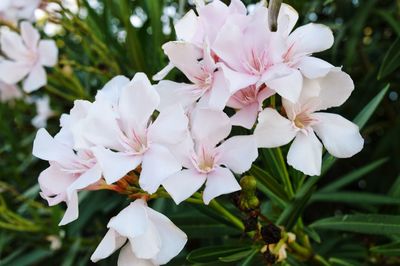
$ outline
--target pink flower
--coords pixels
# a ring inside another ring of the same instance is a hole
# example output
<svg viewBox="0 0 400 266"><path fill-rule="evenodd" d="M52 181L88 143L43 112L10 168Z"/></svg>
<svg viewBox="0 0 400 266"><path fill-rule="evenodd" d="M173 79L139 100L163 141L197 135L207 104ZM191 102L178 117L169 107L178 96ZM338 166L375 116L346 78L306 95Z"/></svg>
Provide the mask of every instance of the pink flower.
<svg viewBox="0 0 400 266"><path fill-rule="evenodd" d="M208 204L214 198L218 196L236 191L241 189L232 172L240 174L250 169L252 162L257 158L258 154L255 139L251 136L234 136L222 142L231 132L231 126L229 118L226 114L221 111L206 109L197 109L192 113L191 126L191 135L193 142L188 141L186 149L186 157L183 164L186 169L172 175L165 180L162 184L177 204L178 204L192 195L205 183L206 184L203 194L204 203Z"/></svg>
<svg viewBox="0 0 400 266"><path fill-rule="evenodd" d="M24 91L29 93L38 89L47 84L47 75L44 66L49 67L54 66L57 62L58 50L54 41L52 40L40 40L39 32L28 22L22 22L20 27L21 29L21 35L4 29L1 32L0 40L1 46L1 50L8 58L0 61L0 80L1 80L9 84L15 84L23 79L23 87Z"/></svg>
<svg viewBox="0 0 400 266"><path fill-rule="evenodd" d="M149 208L144 200L138 199L125 208L116 216L111 219L107 226L109 230L91 257L91 261L95 262L108 257L117 250L122 247L118 259L118 266L136 265L149 266L156 266L166 264L174 257L180 253L187 241L187 237L185 233L178 228L164 215Z"/></svg>
<svg viewBox="0 0 400 266"><path fill-rule="evenodd" d="M287 157L288 164L308 175L320 175L321 171L322 145L320 139L329 153L338 158L345 158L353 156L363 148L364 141L359 132L358 126L338 115L318 111L342 105L350 95L354 88L353 82L347 74L337 69L333 69L323 78L312 80L305 79L303 90L298 103L294 104L287 100L283 100L283 104L288 118L283 117L275 109L267 108L261 112L258 120L258 124L254 132L259 147L268 148L276 147L284 145L295 139L290 147Z"/></svg>
<svg viewBox="0 0 400 266"><path fill-rule="evenodd" d="M76 148L90 148L100 164L104 177L108 184L116 182L130 171L135 169L141 164L141 173L139 181L140 187L150 193L154 193L162 182L167 176L180 170L182 166L171 152L170 146L176 145L183 141L186 133L188 120L181 106L173 106L161 112L153 122L151 118L159 103L159 96L143 73L139 73L130 81L123 77L116 77L105 86L105 91L100 92L89 111L88 116L75 125L73 131Z"/></svg>
<svg viewBox="0 0 400 266"><path fill-rule="evenodd" d="M39 183L41 190L40 195L47 200L49 205L52 206L66 201L67 209L61 222L60 225L64 225L78 218L78 200L77 191L85 189L99 181L101 178L101 170L92 153L87 150L82 150L74 151L71 146L66 145L62 139L62 134L58 135L53 139L45 129L40 129L37 134L34 142L33 155L43 160L49 161L50 166L39 175Z"/></svg>
<svg viewBox="0 0 400 266"><path fill-rule="evenodd" d="M33 118L31 122L33 126L37 128L41 128L46 127L47 123L47 120L51 117L55 115L54 111L51 109L50 104L50 99L47 95L40 98L38 98L34 100L36 107L37 115Z"/></svg>
<svg viewBox="0 0 400 266"><path fill-rule="evenodd" d="M226 106L236 109L236 114L231 117L231 121L232 125L241 126L250 130L254 125L257 119L259 111L262 111L262 107L263 101L273 95L275 92L269 89L265 85L258 87L256 85L252 85L236 92L229 100Z"/></svg>
<svg viewBox="0 0 400 266"><path fill-rule="evenodd" d="M296 102L301 92L303 79L302 74L313 78L320 77L327 73L333 66L323 61L309 56L313 53L323 51L332 46L333 42L333 35L328 27L317 24L309 24L299 28L287 36L294 24L292 20L297 19L291 10L284 5L279 21L283 21L283 26L278 28L278 32L270 32L267 26L267 12L266 8L260 8L244 23L233 18L228 19L220 31L211 48L226 65L226 79L231 80L235 79L235 73L239 72L250 84L264 84L284 98L292 102Z"/></svg>

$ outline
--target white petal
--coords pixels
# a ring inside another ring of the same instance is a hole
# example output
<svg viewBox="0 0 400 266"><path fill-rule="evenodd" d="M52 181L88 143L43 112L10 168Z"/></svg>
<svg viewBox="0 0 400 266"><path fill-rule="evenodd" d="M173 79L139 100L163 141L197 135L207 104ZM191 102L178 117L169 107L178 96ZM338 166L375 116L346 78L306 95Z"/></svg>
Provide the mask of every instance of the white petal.
<svg viewBox="0 0 400 266"><path fill-rule="evenodd" d="M181 170L181 166L177 159L176 159L166 147L159 145L153 143L149 149L143 156L142 169L141 174L139 180L140 187L144 190L151 194L157 191L158 188L165 179L172 174L177 172Z"/></svg>
<svg viewBox="0 0 400 266"><path fill-rule="evenodd" d="M216 197L221 196L219 195L228 194L240 190L241 188L239 184L230 170L226 168L218 167L214 169L214 171L208 174L206 185L205 189L203 193L203 199L205 204L209 204L210 201Z"/></svg>
<svg viewBox="0 0 400 266"><path fill-rule="evenodd" d="M222 63L218 63L218 66L223 74L228 84L229 89L232 94L239 90L247 87L254 84L259 80L258 76L248 74L235 71L229 68L229 67Z"/></svg>
<svg viewBox="0 0 400 266"><path fill-rule="evenodd" d="M156 257L160 250L162 243L156 227L153 223L149 221L147 225L146 231L142 234L134 238L129 239L132 251L138 258L143 259L151 259Z"/></svg>
<svg viewBox="0 0 400 266"><path fill-rule="evenodd" d="M320 91L318 98L319 98L321 102L318 110L323 110L332 107L336 107L341 105L349 98L351 94L354 89L354 84L350 76L344 72L339 69L334 69L328 73L328 75L323 78L318 80Z"/></svg>
<svg viewBox="0 0 400 266"><path fill-rule="evenodd" d="M1 48L2 52L9 58L18 61L26 61L28 56L29 56L29 52L25 45L24 44L22 39L21 36L16 33L12 31L5 30L1 30L0 40Z"/></svg>
<svg viewBox="0 0 400 266"><path fill-rule="evenodd" d="M269 71L261 78L269 88L277 92L281 96L286 99L294 103L298 100L300 96L303 83L303 78L300 71L281 65L275 67L271 67Z"/></svg>
<svg viewBox="0 0 400 266"><path fill-rule="evenodd" d="M196 83L196 77L202 76L203 72L200 63L197 61L202 57L201 50L195 46L193 44L179 41L174 41L166 43L162 47L164 52L168 57L171 63L185 74L186 77L194 83Z"/></svg>
<svg viewBox="0 0 400 266"><path fill-rule="evenodd" d="M199 25L199 23L198 18L193 10L190 10L189 12L185 14L185 16L178 21L175 25L175 31L178 39L180 40L191 41L194 36Z"/></svg>
<svg viewBox="0 0 400 266"><path fill-rule="evenodd" d="M154 224L157 229L160 238L162 243L161 248L157 256L153 261L160 265L166 264L173 258L179 254L184 247L187 241L187 235L175 225L164 215L153 210L148 207L148 214L150 219Z"/></svg>
<svg viewBox="0 0 400 266"><path fill-rule="evenodd" d="M153 80L156 81L160 81L164 79L169 73L169 72L173 70L175 66L170 62L166 65L166 66L152 77Z"/></svg>
<svg viewBox="0 0 400 266"><path fill-rule="evenodd" d="M275 110L271 108L267 108L259 114L258 123L255 129L254 133L257 143L258 147L267 148L278 147L286 144L290 142L296 135L296 131L292 125L291 121L283 117Z"/></svg>
<svg viewBox="0 0 400 266"><path fill-rule="evenodd" d="M113 78L105 84L103 88L97 92L96 99L97 100L102 100L110 102L113 106L117 106L118 104L121 93L122 88L129 84L130 80L127 77L120 75Z"/></svg>
<svg viewBox="0 0 400 266"><path fill-rule="evenodd" d="M193 169L186 169L172 175L165 180L164 180L162 184L165 189L170 195L172 197L176 204L178 204L185 200L195 193L204 183L206 179L206 175L199 172Z"/></svg>
<svg viewBox="0 0 400 266"><path fill-rule="evenodd" d="M51 67L57 64L58 58L58 49L54 40L41 40L39 43L38 51L41 64L48 67Z"/></svg>
<svg viewBox="0 0 400 266"><path fill-rule="evenodd" d="M224 165L235 173L241 174L250 169L252 163L256 160L258 156L258 152L256 142L254 136L249 135L247 136L235 136L228 139L224 142L217 148L220 158L219 163Z"/></svg>
<svg viewBox="0 0 400 266"><path fill-rule="evenodd" d="M107 183L110 184L116 182L123 177L129 172L137 168L137 167L141 162L142 158L138 155L130 155L120 152L114 152L109 150L102 147L94 147L92 149L93 153L97 160L103 172L104 177Z"/></svg>
<svg viewBox="0 0 400 266"><path fill-rule="evenodd" d="M166 144L176 144L184 140L186 136L188 125L188 119L183 110L181 106L177 105L164 109L159 115L152 125L148 129L148 137L151 142Z"/></svg>
<svg viewBox="0 0 400 266"><path fill-rule="evenodd" d="M289 5L283 3L279 12L277 26L278 24L278 32L284 35L284 36L288 36L294 27L297 21L299 16L297 12L294 8Z"/></svg>
<svg viewBox="0 0 400 266"><path fill-rule="evenodd" d="M31 70L31 66L25 63L15 62L7 60L1 60L0 63L0 80L8 84L15 84L22 80Z"/></svg>
<svg viewBox="0 0 400 266"><path fill-rule="evenodd" d="M172 82L174 81L163 80L158 83L155 87L156 91L160 94L160 105L158 106L158 110L162 110L172 105L179 104L185 109L197 101L201 96L204 92L195 85L191 84Z"/></svg>
<svg viewBox="0 0 400 266"><path fill-rule="evenodd" d="M47 77L45 69L39 64L36 64L32 69L28 76L23 82L23 90L28 93L32 92L46 85L47 83Z"/></svg>
<svg viewBox="0 0 400 266"><path fill-rule="evenodd" d="M251 129L254 125L257 119L259 109L259 105L258 103L254 103L244 107L236 112L231 118L231 121L232 125L241 126L248 129Z"/></svg>
<svg viewBox="0 0 400 266"><path fill-rule="evenodd" d="M318 139L312 131L307 135L302 133L298 133L295 139L291 145L287 156L287 160L288 164L307 175L311 176L320 175L321 171L322 157L322 145Z"/></svg>
<svg viewBox="0 0 400 266"><path fill-rule="evenodd" d="M119 214L112 218L110 220L107 226L108 228L113 229L121 236L127 237L132 239L145 233L149 222L146 210L146 206L143 200L137 200L129 204L129 206L123 209Z"/></svg>
<svg viewBox="0 0 400 266"><path fill-rule="evenodd" d="M231 131L231 126L229 117L223 112L218 110L208 109L196 109L192 114L191 128L191 132L193 137L196 141L206 143L213 147L228 136Z"/></svg>
<svg viewBox="0 0 400 266"><path fill-rule="evenodd" d="M320 24L309 23L309 24L299 27L289 35L288 43L290 48L292 45L292 52L297 55L298 54L302 55L306 54L310 54L323 51L329 49L333 45L334 41L333 34L329 27L324 25Z"/></svg>
<svg viewBox="0 0 400 266"><path fill-rule="evenodd" d="M123 122L130 126L130 128L134 128L137 126L142 126L146 125L150 117L158 106L160 101L160 97L150 83L147 77L144 73L137 73L129 84L121 90L121 94L119 103L119 107L121 118Z"/></svg>
<svg viewBox="0 0 400 266"><path fill-rule="evenodd" d="M314 79L319 78L326 76L329 72L331 70L335 67L334 66L325 61L315 57L309 56L305 56L296 65L304 76L310 79Z"/></svg>
<svg viewBox="0 0 400 266"><path fill-rule="evenodd" d="M224 109L229 99L232 94L227 85L227 81L221 72L222 71L219 71L214 74L214 81L212 87L209 92L208 105L211 108L222 110Z"/></svg>
<svg viewBox="0 0 400 266"><path fill-rule="evenodd" d="M335 114L323 113L315 113L312 115L320 121L316 124L313 127L318 136L322 141L325 147L329 153L336 157L341 158L347 158L352 156L361 151L365 142L360 134L358 126L346 119L341 116Z"/></svg>
<svg viewBox="0 0 400 266"><path fill-rule="evenodd" d="M136 257L132 250L130 243L127 243L121 250L118 259L117 265L120 266L159 266L151 262L151 260L144 259L140 259Z"/></svg>
<svg viewBox="0 0 400 266"><path fill-rule="evenodd" d="M96 262L103 259L108 257L112 254L118 249L126 242L126 238L119 235L115 230L111 229L110 228L98 246L93 254L92 253L91 260L92 262Z"/></svg>
<svg viewBox="0 0 400 266"><path fill-rule="evenodd" d="M64 164L74 160L76 156L71 147L68 147L57 141L51 136L49 134L45 129L39 129L36 135L33 145L33 150L32 152L34 156L39 158L43 160L54 161Z"/></svg>
<svg viewBox="0 0 400 266"><path fill-rule="evenodd" d="M40 35L37 29L34 28L31 23L24 21L20 23L21 32L21 36L26 46L32 51L36 51L40 37Z"/></svg>

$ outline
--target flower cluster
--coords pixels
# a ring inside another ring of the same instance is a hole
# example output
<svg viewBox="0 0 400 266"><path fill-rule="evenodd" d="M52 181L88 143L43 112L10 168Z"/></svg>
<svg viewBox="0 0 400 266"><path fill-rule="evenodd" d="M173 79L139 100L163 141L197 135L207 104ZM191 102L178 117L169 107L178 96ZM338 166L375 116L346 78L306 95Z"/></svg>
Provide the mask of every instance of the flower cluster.
<svg viewBox="0 0 400 266"><path fill-rule="evenodd" d="M329 48L333 43L333 35L328 27L317 24L309 24L292 31L299 15L290 7L283 4L278 19L278 31L269 31L267 8L260 6L250 15L241 1L235 0L228 6L217 0L206 5L198 0L197 11L189 11L175 26L178 40L166 43L162 48L170 61L169 65L155 76L161 80L174 66L181 71L191 83L180 83L164 80L153 86L144 73L138 73L130 80L123 76L115 77L99 90L93 102L77 100L69 114L61 115L59 132L54 138L44 129L39 130L34 142L33 155L49 162L50 166L38 176L42 196L51 205L66 202L67 210L60 224L64 225L78 218L78 192L82 190L94 190L113 187L116 183L126 182L135 184L134 202L109 221L109 230L92 257L93 262L102 259L122 247L119 258L119 265L160 265L166 263L181 251L186 242L186 236L164 216L148 208L145 200L165 190L178 205L201 189L205 205L218 196L242 189L235 176L247 172L258 157L258 148L278 147L292 142L287 158L287 163L308 175L319 175L321 170L322 142L329 153L337 157L349 157L362 150L363 142L357 126L340 116L319 111L343 104L354 88L351 78L340 69L311 55ZM233 135L232 126L239 126L246 129L247 135ZM20 58L10 54L8 64L20 63ZM48 64L48 59L35 61L35 67Z"/></svg>

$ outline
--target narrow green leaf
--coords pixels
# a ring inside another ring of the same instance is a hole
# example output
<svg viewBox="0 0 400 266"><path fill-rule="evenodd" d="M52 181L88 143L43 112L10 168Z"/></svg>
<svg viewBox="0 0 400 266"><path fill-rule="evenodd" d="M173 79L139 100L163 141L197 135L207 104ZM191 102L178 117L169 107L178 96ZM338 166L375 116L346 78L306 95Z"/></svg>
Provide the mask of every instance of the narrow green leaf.
<svg viewBox="0 0 400 266"><path fill-rule="evenodd" d="M252 265L254 260L256 257L256 256L259 252L259 250L258 249L254 249L250 255L239 264L239 266L250 266Z"/></svg>
<svg viewBox="0 0 400 266"><path fill-rule="evenodd" d="M400 67L400 36L392 45L388 51L385 56L382 64L379 71L378 78L378 79L382 79L388 76L392 73L398 68Z"/></svg>
<svg viewBox="0 0 400 266"><path fill-rule="evenodd" d="M384 158L373 162L350 173L344 176L339 178L335 181L331 183L319 190L321 192L330 192L338 190L343 187L361 178L365 175L371 172L389 160L386 158Z"/></svg>
<svg viewBox="0 0 400 266"><path fill-rule="evenodd" d="M372 253L376 253L381 254L385 256L400 256L400 242L396 242L388 244L387 244L370 248L370 250Z"/></svg>
<svg viewBox="0 0 400 266"><path fill-rule="evenodd" d="M250 174L252 174L257 180L257 185L258 189L272 199L276 201L282 206L285 206L289 200L284 190L282 185L280 184L267 172L255 165L254 164L250 170Z"/></svg>
<svg viewBox="0 0 400 266"><path fill-rule="evenodd" d="M311 196L311 201L326 202L336 202L352 204L362 204L383 205L396 205L400 204L400 198L394 198L389 196L369 193L357 192L321 192L315 194Z"/></svg>
<svg viewBox="0 0 400 266"><path fill-rule="evenodd" d="M224 257L230 256L244 251L248 251L251 250L251 246L241 245L240 246L236 245L237 246L211 246L198 249L194 250L187 255L187 260L193 263L209 263L219 261L219 258Z"/></svg>
<svg viewBox="0 0 400 266"><path fill-rule="evenodd" d="M244 251L238 252L232 255L221 257L219 259L220 261L225 262L235 262L240 260L244 258L245 258L253 253L253 250L246 250Z"/></svg>
<svg viewBox="0 0 400 266"><path fill-rule="evenodd" d="M320 229L340 231L344 231L356 233L383 235L400 234L400 216L391 215L369 214L357 214L353 215L343 215L334 217L326 218L319 220L310 225L311 228Z"/></svg>
<svg viewBox="0 0 400 266"><path fill-rule="evenodd" d="M393 184L391 188L388 193L389 195L393 197L400 198L400 175L399 175Z"/></svg>
<svg viewBox="0 0 400 266"><path fill-rule="evenodd" d="M341 259L337 258L331 258L330 257L329 262L333 264L331 265L346 266L355 266L359 264L354 264L346 260Z"/></svg>
<svg viewBox="0 0 400 266"><path fill-rule="evenodd" d="M304 232L312 239L316 242L320 244L321 242L321 238L317 232L313 229L309 227L304 226L306 227L304 227Z"/></svg>

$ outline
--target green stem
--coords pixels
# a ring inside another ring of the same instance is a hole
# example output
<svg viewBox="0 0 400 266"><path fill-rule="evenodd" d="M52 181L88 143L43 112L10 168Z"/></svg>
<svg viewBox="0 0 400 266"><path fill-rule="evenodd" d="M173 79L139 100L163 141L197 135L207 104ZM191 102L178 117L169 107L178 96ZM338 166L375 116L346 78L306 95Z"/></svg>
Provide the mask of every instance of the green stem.
<svg viewBox="0 0 400 266"><path fill-rule="evenodd" d="M239 229L244 231L245 227L242 221L226 209L214 199L209 204L210 207L221 214L222 215L230 222Z"/></svg>
<svg viewBox="0 0 400 266"><path fill-rule="evenodd" d="M294 194L293 186L290 179L289 175L282 152L280 148L277 148L276 151L279 160L280 166L283 172L282 179L283 182L286 190L288 194L289 198L291 198L293 197L295 193Z"/></svg>

